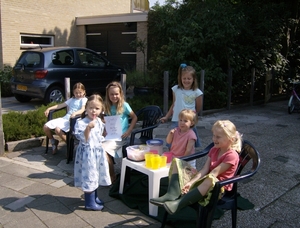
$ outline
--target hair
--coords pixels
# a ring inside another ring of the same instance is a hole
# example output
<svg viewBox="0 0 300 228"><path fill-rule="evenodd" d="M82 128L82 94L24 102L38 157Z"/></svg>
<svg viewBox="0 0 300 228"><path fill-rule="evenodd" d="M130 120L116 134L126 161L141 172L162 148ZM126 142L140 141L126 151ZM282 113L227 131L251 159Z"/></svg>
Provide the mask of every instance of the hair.
<svg viewBox="0 0 300 228"><path fill-rule="evenodd" d="M85 108L87 108L87 107L89 103L89 102L93 101L97 101L101 103L101 108L103 112L103 101L102 97L98 94L92 94L94 95L89 96L86 103ZM84 112L81 114L81 117L82 119L87 116L86 112ZM102 114L101 112L100 117L101 118L102 118L101 114Z"/></svg>
<svg viewBox="0 0 300 228"><path fill-rule="evenodd" d="M179 114L178 116L180 120L180 118L185 118L191 121L192 122L194 123L191 126L191 128L195 126L196 125L198 121L198 117L196 113L197 112L192 111L194 110L188 109L183 109Z"/></svg>
<svg viewBox="0 0 300 228"><path fill-rule="evenodd" d="M242 143L242 136L236 129L236 127L231 121L227 120L219 120L215 122L212 128L212 129L219 128L223 130L226 135L227 135L228 139L232 140L231 148L239 152L241 151Z"/></svg>
<svg viewBox="0 0 300 228"><path fill-rule="evenodd" d="M86 91L85 87L82 83L78 82L79 83L74 84L72 92L73 90L73 92L77 89L79 89L84 91L84 97L86 95Z"/></svg>
<svg viewBox="0 0 300 228"><path fill-rule="evenodd" d="M179 88L183 89L184 87L182 83L182 75L186 72L187 72L191 74L193 78L193 82L191 88L192 90L196 90L198 88L197 77L195 69L191 66L187 66L186 64L182 64L179 66L178 73L178 88Z"/></svg>
<svg viewBox="0 0 300 228"><path fill-rule="evenodd" d="M111 87L115 87L119 88L120 95L120 99L119 100L117 103L116 108L116 114L122 114L124 110L123 109L123 105L125 101L123 90L121 84L118 82L114 81L110 83L106 86L106 93L104 105L104 110L106 114L111 115L111 106L113 105L109 98L109 90Z"/></svg>

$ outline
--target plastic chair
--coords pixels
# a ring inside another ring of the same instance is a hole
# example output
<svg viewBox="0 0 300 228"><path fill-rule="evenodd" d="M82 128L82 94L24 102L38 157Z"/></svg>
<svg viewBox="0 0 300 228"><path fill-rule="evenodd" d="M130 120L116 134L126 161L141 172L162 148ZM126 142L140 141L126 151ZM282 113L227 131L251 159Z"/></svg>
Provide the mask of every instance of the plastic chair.
<svg viewBox="0 0 300 228"><path fill-rule="evenodd" d="M153 139L153 129L159 126L160 122L160 118L164 115L163 114L160 108L160 107L154 105L150 105L143 108L137 111L136 114L138 119L137 124L141 123L141 127L138 129L134 129L131 134L129 142L129 145L135 145L146 144L147 139L148 140ZM140 135L137 139L135 135L139 134L140 132Z"/></svg>
<svg viewBox="0 0 300 228"><path fill-rule="evenodd" d="M77 120L80 119L81 115L78 115L70 119L70 129L68 133L67 134L67 162L65 163L69 164L69 162L73 160L73 156L75 147L75 140L77 140L74 135L75 125Z"/></svg>
<svg viewBox="0 0 300 228"><path fill-rule="evenodd" d="M207 228L211 227L213 219L214 213L217 207L223 209L231 210L232 223L232 227L235 228L237 219L237 198L238 194L237 189L237 183L253 176L258 170L260 166L260 157L259 153L253 145L249 141L245 140L243 142L242 150L239 156L239 164L234 177L221 181L217 182L213 190L212 194L211 199L208 205L204 207L200 206L198 203L190 205L193 208L197 210L197 216L196 227L201 228ZM224 186L233 183L233 187L231 191L225 192L224 196L219 200L220 189ZM201 157L206 154L194 154L194 156L192 155L181 158L188 161ZM247 164L252 159L252 165L249 170L241 174L243 169ZM164 227L167 221L168 212L165 212L161 227Z"/></svg>
<svg viewBox="0 0 300 228"><path fill-rule="evenodd" d="M54 113L59 111L65 109L67 113L67 109L68 108L64 107L60 109L50 110L48 116L47 121L49 121L53 119L53 115ZM48 152L49 144L49 139L50 138L46 137L46 149L45 154L49 153Z"/></svg>

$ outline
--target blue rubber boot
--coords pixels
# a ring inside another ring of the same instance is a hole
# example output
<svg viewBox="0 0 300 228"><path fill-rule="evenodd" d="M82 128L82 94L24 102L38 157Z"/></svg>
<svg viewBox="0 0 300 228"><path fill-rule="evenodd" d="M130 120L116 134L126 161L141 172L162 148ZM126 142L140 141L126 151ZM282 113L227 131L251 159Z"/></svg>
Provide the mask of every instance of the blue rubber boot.
<svg viewBox="0 0 300 228"><path fill-rule="evenodd" d="M85 192L84 194L85 196L85 208L86 210L101 211L103 208L104 207L96 203L95 198L95 191L94 191L90 193Z"/></svg>
<svg viewBox="0 0 300 228"><path fill-rule="evenodd" d="M104 206L104 202L100 199L98 198L97 189L95 191L95 202L100 205L103 206Z"/></svg>

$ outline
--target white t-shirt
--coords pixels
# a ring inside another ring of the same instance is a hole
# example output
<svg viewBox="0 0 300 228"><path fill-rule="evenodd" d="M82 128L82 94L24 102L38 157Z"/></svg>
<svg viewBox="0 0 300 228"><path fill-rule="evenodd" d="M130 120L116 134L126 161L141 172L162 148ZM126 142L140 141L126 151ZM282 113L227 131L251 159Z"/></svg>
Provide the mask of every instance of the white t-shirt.
<svg viewBox="0 0 300 228"><path fill-rule="evenodd" d="M199 89L198 88L195 90L187 90L179 88L178 89L178 85L176 85L172 87L172 91L174 92L175 96L175 101L173 109L173 112L172 121L178 121L178 116L181 110L186 109L190 109L196 111L196 101L195 103L196 98L202 95L204 93Z"/></svg>

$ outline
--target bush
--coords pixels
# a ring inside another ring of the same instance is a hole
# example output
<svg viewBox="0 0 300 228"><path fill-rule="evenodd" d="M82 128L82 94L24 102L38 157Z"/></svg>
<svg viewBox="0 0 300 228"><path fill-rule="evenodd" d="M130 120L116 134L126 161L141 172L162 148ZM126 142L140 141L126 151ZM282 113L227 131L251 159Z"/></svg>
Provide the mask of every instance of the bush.
<svg viewBox="0 0 300 228"><path fill-rule="evenodd" d="M13 96L12 92L11 91L10 84L10 80L12 76L12 67L8 65L4 65L4 66L3 70L0 70L0 75L1 91L1 95L2 97L6 97Z"/></svg>
<svg viewBox="0 0 300 228"><path fill-rule="evenodd" d="M39 137L45 135L43 131L43 125L46 123L47 119L44 114L45 110L49 107L54 105L53 103L46 106L43 105L37 109L32 111L22 112L18 112L12 111L6 114L2 114L3 127L4 137L6 142L26 139L34 137ZM61 110L53 115L53 118L57 118L65 115L65 111Z"/></svg>

